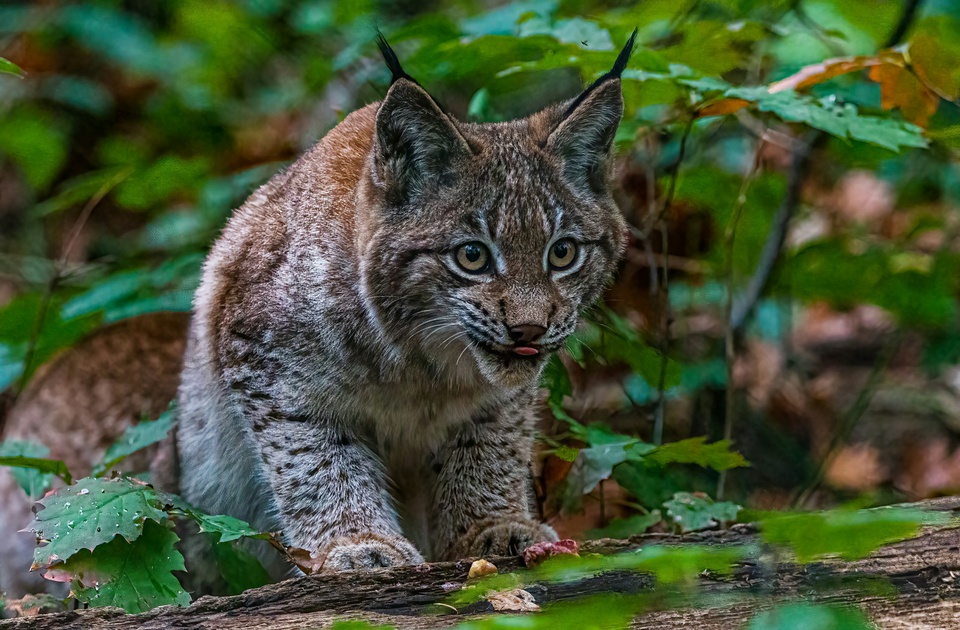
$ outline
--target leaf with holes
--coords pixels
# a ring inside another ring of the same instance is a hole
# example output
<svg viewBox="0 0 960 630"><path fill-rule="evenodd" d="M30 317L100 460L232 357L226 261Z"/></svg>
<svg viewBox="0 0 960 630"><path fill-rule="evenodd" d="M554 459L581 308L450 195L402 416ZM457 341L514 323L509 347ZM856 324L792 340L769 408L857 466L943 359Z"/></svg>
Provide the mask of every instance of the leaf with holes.
<svg viewBox="0 0 960 630"><path fill-rule="evenodd" d="M158 606L172 604L187 606L191 598L183 589L173 572L185 570L183 556L174 548L179 539L167 526L147 521L140 536L131 542L118 535L108 542L95 547L92 551L83 549L64 563L56 565L44 573L47 579L60 582L71 582L73 597L93 607L116 606L130 613L144 612Z"/></svg>
<svg viewBox="0 0 960 630"><path fill-rule="evenodd" d="M143 531L145 520L150 519L163 524L167 519L156 493L151 487L141 482L127 478L109 479L85 478L72 486L61 488L37 503L44 508L38 512L34 521L26 530L37 533L38 539L46 543L35 550L34 567L45 567L64 561L83 549L90 551L119 535L128 542L136 540Z"/></svg>

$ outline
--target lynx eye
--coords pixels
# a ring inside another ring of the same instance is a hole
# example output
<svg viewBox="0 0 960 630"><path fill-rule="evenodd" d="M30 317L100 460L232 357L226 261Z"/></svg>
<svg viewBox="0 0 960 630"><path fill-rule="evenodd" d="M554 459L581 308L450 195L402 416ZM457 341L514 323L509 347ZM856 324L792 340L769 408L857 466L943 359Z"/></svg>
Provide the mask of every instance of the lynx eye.
<svg viewBox="0 0 960 630"><path fill-rule="evenodd" d="M563 270L568 268L575 262L577 255L577 246L572 240L564 239L553 244L549 252L548 261L552 270Z"/></svg>
<svg viewBox="0 0 960 630"><path fill-rule="evenodd" d="M489 264L490 256L488 248L480 242L471 242L463 245L458 248L455 255L457 264L466 272L474 274L479 274L486 270Z"/></svg>

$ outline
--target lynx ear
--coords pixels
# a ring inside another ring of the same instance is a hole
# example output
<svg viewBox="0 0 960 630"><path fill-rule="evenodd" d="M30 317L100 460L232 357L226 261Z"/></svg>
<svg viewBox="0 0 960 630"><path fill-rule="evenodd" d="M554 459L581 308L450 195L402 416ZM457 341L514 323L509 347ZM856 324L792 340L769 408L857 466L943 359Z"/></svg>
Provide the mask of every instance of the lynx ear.
<svg viewBox="0 0 960 630"><path fill-rule="evenodd" d="M595 193L602 193L607 189L612 163L612 149L615 136L623 111L623 103L620 77L630 57L637 34L636 29L619 55L612 69L598 79L565 108L559 122L550 134L545 147L560 156L563 162L565 176L574 186L587 189Z"/></svg>
<svg viewBox="0 0 960 630"><path fill-rule="evenodd" d="M393 74L393 82L377 113L374 164L378 184L383 187L389 201L395 204L401 204L427 190L449 184L453 178L455 161L470 154L469 146L454 124L427 92L401 68L396 56L382 35L378 33L378 42L387 64Z"/></svg>

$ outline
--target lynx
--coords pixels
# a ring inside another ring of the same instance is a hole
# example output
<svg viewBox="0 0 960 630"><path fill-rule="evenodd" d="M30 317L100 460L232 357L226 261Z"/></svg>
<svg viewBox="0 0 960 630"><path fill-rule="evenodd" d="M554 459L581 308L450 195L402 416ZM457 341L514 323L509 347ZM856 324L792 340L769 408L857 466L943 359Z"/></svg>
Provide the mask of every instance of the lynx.
<svg viewBox="0 0 960 630"><path fill-rule="evenodd" d="M610 194L613 141L623 110L620 77L633 47L632 37L611 70L574 99L513 122L473 125L455 120L404 70L382 36L378 41L394 79L384 99L352 113L286 171L273 178L236 211L208 256L197 296L179 398L180 489L184 498L210 513L230 513L266 530L281 530L288 544L311 552L324 572L412 564L425 560L517 553L530 544L557 538L551 528L531 518L529 471L538 380L547 359L575 329L580 312L596 300L610 279L624 247L625 224Z"/></svg>

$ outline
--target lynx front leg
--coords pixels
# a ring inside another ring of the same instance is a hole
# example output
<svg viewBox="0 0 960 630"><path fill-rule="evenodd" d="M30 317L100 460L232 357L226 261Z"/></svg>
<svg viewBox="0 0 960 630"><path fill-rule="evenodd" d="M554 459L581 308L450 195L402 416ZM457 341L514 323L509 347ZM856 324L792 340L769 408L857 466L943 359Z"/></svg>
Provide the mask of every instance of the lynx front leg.
<svg viewBox="0 0 960 630"><path fill-rule="evenodd" d="M331 571L383 567L421 563L423 559L413 545L400 534L400 529L387 488L387 481L379 458L347 431L334 426L290 419L279 420L275 417L262 424L254 423L254 431L281 516L284 534L289 544L306 550L322 561L322 571Z"/></svg>
<svg viewBox="0 0 960 630"><path fill-rule="evenodd" d="M529 465L533 443L531 421L523 411L512 416L484 418L465 427L449 440L439 455L432 528L433 547L436 558L449 560L478 556L516 555L535 542L558 539L553 529L531 518L529 503L531 496Z"/></svg>

